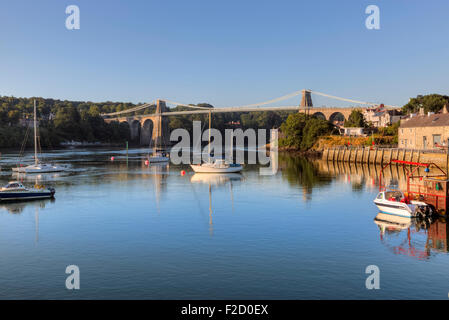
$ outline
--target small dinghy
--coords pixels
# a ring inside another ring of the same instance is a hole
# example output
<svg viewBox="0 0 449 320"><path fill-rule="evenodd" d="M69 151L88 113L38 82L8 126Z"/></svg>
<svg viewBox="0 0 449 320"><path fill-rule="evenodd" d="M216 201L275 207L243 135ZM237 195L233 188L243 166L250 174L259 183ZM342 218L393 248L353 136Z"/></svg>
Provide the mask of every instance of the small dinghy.
<svg viewBox="0 0 449 320"><path fill-rule="evenodd" d="M389 214L404 217L427 216L433 213L432 207L422 201L410 200L400 191L381 191L377 196L374 201L375 205L377 206L381 213Z"/></svg>
<svg viewBox="0 0 449 320"><path fill-rule="evenodd" d="M21 183L17 181L11 181L5 186L0 189L0 202L7 201L32 200L38 199L42 199L53 198L55 193L55 188L46 188L42 186L37 186L34 188L27 188Z"/></svg>

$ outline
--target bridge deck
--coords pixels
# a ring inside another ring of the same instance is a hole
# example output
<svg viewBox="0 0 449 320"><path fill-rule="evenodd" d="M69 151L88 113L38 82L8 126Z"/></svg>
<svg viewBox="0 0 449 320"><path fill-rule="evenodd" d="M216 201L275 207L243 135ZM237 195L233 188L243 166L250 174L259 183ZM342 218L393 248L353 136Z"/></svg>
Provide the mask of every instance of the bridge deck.
<svg viewBox="0 0 449 320"><path fill-rule="evenodd" d="M329 107L313 107L307 108L296 106L282 106L280 107L251 107L243 108L239 107L223 108L216 108L196 110L176 111L171 112L167 112L139 115L134 115L127 117L122 117L106 118L110 121L115 119L136 118L141 118L153 116L171 116L184 115L197 114L220 113L229 113L233 112L237 113L242 112L252 112L275 111L309 111L310 113L323 112L338 112L351 111L355 109L363 110L367 108L363 107L349 107L345 108Z"/></svg>

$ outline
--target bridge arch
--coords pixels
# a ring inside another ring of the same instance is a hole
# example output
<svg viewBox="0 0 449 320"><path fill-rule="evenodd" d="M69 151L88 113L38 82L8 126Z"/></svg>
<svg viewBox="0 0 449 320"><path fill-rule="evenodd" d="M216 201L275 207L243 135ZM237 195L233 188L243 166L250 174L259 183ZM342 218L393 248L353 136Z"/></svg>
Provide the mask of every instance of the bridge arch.
<svg viewBox="0 0 449 320"><path fill-rule="evenodd" d="M133 120L130 125L130 137L131 141L136 142L136 141L140 142L139 140L141 132L141 124L139 120Z"/></svg>
<svg viewBox="0 0 449 320"><path fill-rule="evenodd" d="M315 112L312 116L319 119L327 120L325 114L321 112Z"/></svg>
<svg viewBox="0 0 449 320"><path fill-rule="evenodd" d="M154 128L154 122L151 120L153 119L146 119L143 123L141 129L140 140L140 144L142 145L149 146L152 141L153 132Z"/></svg>
<svg viewBox="0 0 449 320"><path fill-rule="evenodd" d="M334 124L338 122L344 122L346 120L344 114L338 111L333 113L329 116L329 121Z"/></svg>

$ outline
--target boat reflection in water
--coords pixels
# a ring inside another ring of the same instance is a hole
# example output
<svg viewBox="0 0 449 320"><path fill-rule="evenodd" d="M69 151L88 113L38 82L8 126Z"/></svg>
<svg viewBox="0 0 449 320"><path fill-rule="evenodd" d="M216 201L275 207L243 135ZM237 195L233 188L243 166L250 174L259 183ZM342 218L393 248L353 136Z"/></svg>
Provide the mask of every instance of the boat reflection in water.
<svg viewBox="0 0 449 320"><path fill-rule="evenodd" d="M221 174L213 173L209 174L205 173L196 173L190 178L191 183L199 183L208 185L209 197L209 230L211 237L213 234L213 223L212 216L213 212L212 207L212 186L217 187L221 187L225 186L229 183L231 201L232 211L234 210L234 205L233 186L233 182L238 182L242 180L243 176L239 173L233 173Z"/></svg>
<svg viewBox="0 0 449 320"><path fill-rule="evenodd" d="M190 182L195 183L201 183L208 184L216 186L223 185L227 184L229 181L230 185L232 185L232 181L241 181L243 177L242 176L241 174L237 173L218 174L214 173L213 174L201 173L195 173L191 178Z"/></svg>
<svg viewBox="0 0 449 320"><path fill-rule="evenodd" d="M400 254L409 256L421 260L429 259L433 253L443 252L445 253L449 252L449 232L447 222L443 219L438 219L434 221L390 215L390 214L379 213L374 220L375 224L379 227L381 244L382 243L391 251L395 254Z"/></svg>
<svg viewBox="0 0 449 320"><path fill-rule="evenodd" d="M54 198L50 199L40 200L35 200L31 202L20 202L0 203L0 212L5 211L12 214L21 214L27 207L31 208L34 207L35 211L35 242L37 243L39 240L39 210L44 209L47 204L56 202Z"/></svg>

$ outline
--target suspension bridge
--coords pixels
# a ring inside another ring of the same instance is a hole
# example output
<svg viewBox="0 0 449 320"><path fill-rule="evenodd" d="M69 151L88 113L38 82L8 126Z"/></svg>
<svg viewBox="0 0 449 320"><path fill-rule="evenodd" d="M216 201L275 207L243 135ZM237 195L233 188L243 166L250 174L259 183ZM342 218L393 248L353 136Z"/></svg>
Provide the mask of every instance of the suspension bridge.
<svg viewBox="0 0 449 320"><path fill-rule="evenodd" d="M114 122L125 123L129 124L131 140L139 139L141 145L148 145L152 143L169 145L169 139L168 116L190 115L197 114L251 112L274 111L297 111L325 119L331 122L339 121L343 121L348 118L352 111L356 109L363 111L363 109L379 107L380 103L367 102L344 98L339 97L311 90L303 89L281 97L258 103L239 106L217 107L212 108L190 104L179 103L165 99L160 99L128 109L116 112L100 114L106 122ZM352 107L313 107L311 94L313 94L327 98L356 104L358 106ZM301 95L302 95L301 101L299 105L291 106L268 106ZM175 111L170 111L166 104L188 108L191 110ZM146 109L154 108L156 106L155 112L146 114L134 114L137 112ZM399 106L384 105L389 109L399 109Z"/></svg>

